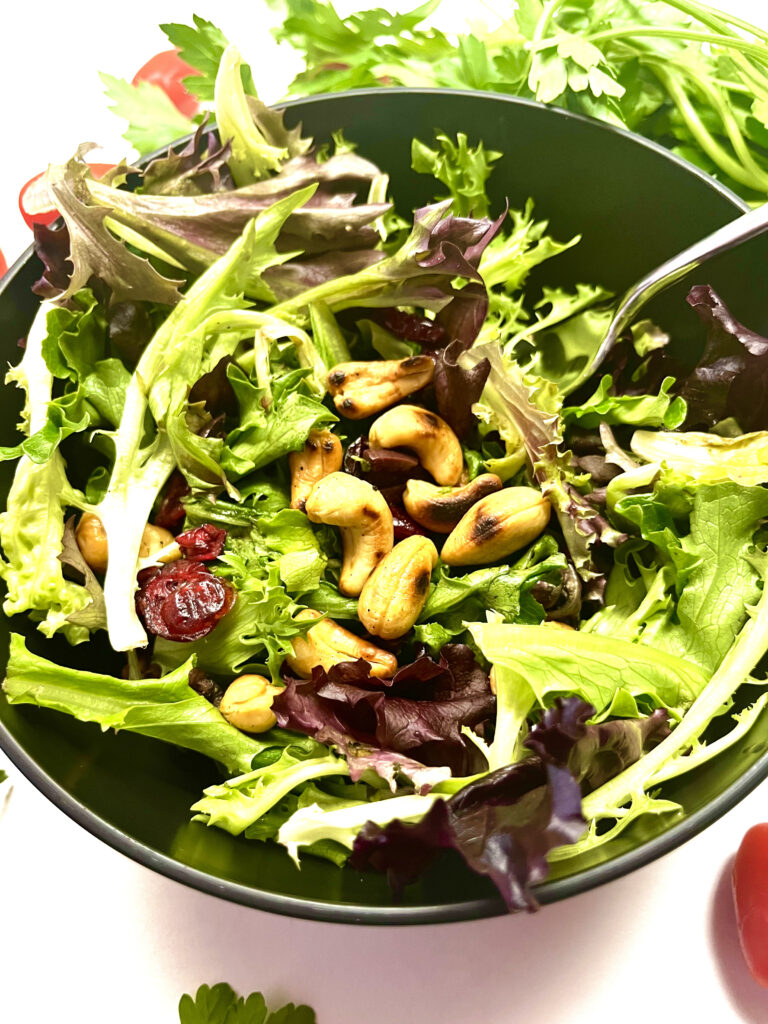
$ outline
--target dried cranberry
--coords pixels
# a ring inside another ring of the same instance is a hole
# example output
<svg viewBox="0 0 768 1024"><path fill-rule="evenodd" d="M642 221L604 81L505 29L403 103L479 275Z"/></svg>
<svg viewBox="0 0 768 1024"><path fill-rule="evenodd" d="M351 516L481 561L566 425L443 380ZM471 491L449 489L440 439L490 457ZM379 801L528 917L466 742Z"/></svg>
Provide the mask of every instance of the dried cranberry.
<svg viewBox="0 0 768 1024"><path fill-rule="evenodd" d="M227 535L227 531L211 524L204 524L199 527L191 529L177 536L176 540L182 550L183 555L186 559L199 562L209 561L215 559L222 553Z"/></svg>
<svg viewBox="0 0 768 1024"><path fill-rule="evenodd" d="M446 331L441 325L427 318L403 312L394 308L383 310L380 316L381 322L386 329L400 339L414 342L427 347L440 347L446 342Z"/></svg>
<svg viewBox="0 0 768 1024"><path fill-rule="evenodd" d="M399 485L404 486L408 479L423 477L418 460L410 454L394 449L368 448L368 437L360 437L348 447L344 460L344 471L353 475L364 478L375 486L382 488Z"/></svg>
<svg viewBox="0 0 768 1024"><path fill-rule="evenodd" d="M382 488L382 493L392 513L395 542L415 535L426 535L426 531L410 517L401 502L403 487Z"/></svg>
<svg viewBox="0 0 768 1024"><path fill-rule="evenodd" d="M181 499L190 493L190 488L183 474L179 470L174 470L166 485L165 491L158 510L154 517L153 524L166 529L175 534L182 528L186 514Z"/></svg>
<svg viewBox="0 0 768 1024"><path fill-rule="evenodd" d="M198 640L211 632L219 621L231 608L236 598L236 592L227 582L213 574L206 565L187 559L183 559L170 564L146 569L139 573L139 590L136 596L137 610L149 632L167 639L182 642Z"/></svg>

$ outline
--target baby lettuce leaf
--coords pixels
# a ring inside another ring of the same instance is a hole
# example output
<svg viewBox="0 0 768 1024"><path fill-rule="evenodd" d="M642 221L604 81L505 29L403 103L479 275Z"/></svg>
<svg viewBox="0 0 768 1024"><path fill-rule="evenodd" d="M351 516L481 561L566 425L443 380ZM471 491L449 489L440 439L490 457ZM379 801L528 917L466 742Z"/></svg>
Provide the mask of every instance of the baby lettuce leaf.
<svg viewBox="0 0 768 1024"><path fill-rule="evenodd" d="M556 697L576 696L593 706L598 722L610 717L639 718L642 710L664 709L678 719L706 685L708 677L696 664L652 647L593 633L534 626L474 622L468 627L481 652L493 664L498 705L494 741L487 751L492 769L513 762L521 755L520 742L527 729L527 718L536 707L549 707Z"/></svg>
<svg viewBox="0 0 768 1024"><path fill-rule="evenodd" d="M448 645L441 650L439 662L424 655L411 664L400 668L391 681L370 677L370 666L363 660L335 665L328 671L316 666L309 681L286 677L286 689L275 697L273 709L280 725L312 736L320 742L343 743L350 738L366 745L408 755L428 765L451 767L456 774L467 774L475 749L467 746L461 732L462 727L474 728L492 717L495 704L487 675L466 645Z"/></svg>
<svg viewBox="0 0 768 1024"><path fill-rule="evenodd" d="M710 427L727 417L734 417L745 432L768 428L768 341L738 322L711 286L695 286L686 299L707 328L707 343L699 364L682 385L682 395L688 405L687 427Z"/></svg>
<svg viewBox="0 0 768 1024"><path fill-rule="evenodd" d="M606 374L601 380L595 393L579 405L563 408L562 415L566 426L590 430L599 427L601 423L664 428L671 431L682 425L686 417L687 407L684 399L679 396L674 397L670 392L675 383L674 377L667 377L663 380L658 395L611 395L612 378Z"/></svg>
<svg viewBox="0 0 768 1024"><path fill-rule="evenodd" d="M236 366L229 366L228 377L234 389L240 409L239 424L227 435L221 454L221 465L231 478L236 479L245 476L286 455L302 448L311 430L337 422L338 417L309 392L305 378L309 372L303 368L272 379L269 394L263 387L253 383Z"/></svg>
<svg viewBox="0 0 768 1024"><path fill-rule="evenodd" d="M729 480L747 486L768 483L768 431L760 431L733 437L727 437L694 431L676 432L638 430L632 435L631 450L646 462L666 465L672 469L698 482L713 484Z"/></svg>
<svg viewBox="0 0 768 1024"><path fill-rule="evenodd" d="M562 844L575 842L585 831L586 823L581 813L581 789L564 763L533 757L525 761L499 769L468 784L446 801L437 799L421 820L411 824L397 819L382 826L371 821L364 825L355 839L350 864L357 869L372 867L385 873L395 892L416 879L443 849L456 850L473 871L489 877L503 897L510 911L536 909L537 903L530 888L548 875L547 851Z"/></svg>
<svg viewBox="0 0 768 1024"><path fill-rule="evenodd" d="M458 132L455 144L450 137L440 133L434 137L439 149L432 149L417 139L412 139L411 156L411 168L418 173L430 175L447 188L448 195L435 195L436 200L447 198L453 199L455 212L460 216L487 217L489 212L489 203L486 191L486 183L493 169L492 165L503 155L499 152L485 149L481 141L476 147L469 147L466 134Z"/></svg>
<svg viewBox="0 0 768 1024"><path fill-rule="evenodd" d="M29 703L67 713L81 721L97 723L103 730L110 728L136 732L199 752L219 762L230 772L248 771L255 756L264 749L266 744L232 727L214 706L194 691L188 684L189 673L195 664L194 657L160 679L120 679L105 675L63 667L29 652L21 635L11 634L10 655L3 689L10 704Z"/></svg>
<svg viewBox="0 0 768 1024"><path fill-rule="evenodd" d="M594 714L594 708L577 697L557 698L552 707L545 710L524 741L523 746L544 758L566 763L570 771L581 784L584 793L595 789L638 760L646 750L656 745L670 733L664 709L658 709L649 716L637 719L619 719L589 725L588 721Z"/></svg>
<svg viewBox="0 0 768 1024"><path fill-rule="evenodd" d="M64 532L64 509L67 504L82 505L84 499L69 484L62 455L56 450L37 464L24 453L17 467L4 510L0 517L0 538L5 558L0 560L0 574L8 590L2 607L7 616L27 611L39 622L38 627L47 637L61 630L71 643L88 640L89 632L86 626L74 622L70 617L83 612L93 599L86 588L64 577L60 557ZM26 399L20 428L34 438L44 431L53 380L43 356L50 304L43 302L29 331L24 355L20 363L9 371L6 379L25 389Z"/></svg>
<svg viewBox="0 0 768 1024"><path fill-rule="evenodd" d="M92 146L79 146L75 156L64 165L51 165L46 174L46 187L65 222L69 237L70 259L73 269L66 289L55 298L63 302L87 285L91 276L97 276L110 287L114 303L124 299L145 300L164 305L175 305L181 297L178 286L183 282L165 277L152 266L148 259L136 255L111 233L105 221L110 211L93 203L87 183L92 174L84 158Z"/></svg>
<svg viewBox="0 0 768 1024"><path fill-rule="evenodd" d="M284 746L278 759L206 789L202 798L193 805L194 821L221 828L235 835L242 833L297 787L317 778L349 774L346 761L318 743L303 737L297 737L296 741ZM263 746L270 744L269 734L264 734L261 738Z"/></svg>

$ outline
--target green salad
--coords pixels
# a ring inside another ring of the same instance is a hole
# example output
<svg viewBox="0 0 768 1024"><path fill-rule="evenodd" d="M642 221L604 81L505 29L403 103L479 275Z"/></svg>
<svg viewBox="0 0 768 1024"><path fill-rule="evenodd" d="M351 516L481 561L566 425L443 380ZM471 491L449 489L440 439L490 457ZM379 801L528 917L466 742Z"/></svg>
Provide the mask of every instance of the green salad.
<svg viewBox="0 0 768 1024"><path fill-rule="evenodd" d="M459 136L412 140L412 167L431 181L435 201L404 219L386 175L340 133L320 146L259 101L233 47L222 55L215 81L216 135L201 123L193 137L139 170L122 164L97 181L86 162L87 146L46 176L61 221L36 230L42 304L8 379L26 391L20 442L0 454L18 462L0 527L6 616L27 613L45 639L112 645L104 674L62 666L41 637L13 634L4 693L11 703L34 703L107 728L138 732L208 756L211 783L191 809L194 821L255 841L280 843L294 859L324 856L344 870L385 871L396 890L410 883L447 849L493 881L511 910L536 906L533 888L552 864L608 843L640 816L680 814L662 784L703 764L742 736L762 712L768 693L751 675L768 648L766 521L768 514L768 341L738 323L709 286L694 287L687 301L703 325L694 367L678 364L660 327L643 320L626 333L599 376L590 367L612 315L612 297L596 282L560 287L557 256L580 239L556 240L533 210L492 209L486 188L500 155ZM551 284L527 287L533 268ZM717 740L703 739L717 716Z"/></svg>

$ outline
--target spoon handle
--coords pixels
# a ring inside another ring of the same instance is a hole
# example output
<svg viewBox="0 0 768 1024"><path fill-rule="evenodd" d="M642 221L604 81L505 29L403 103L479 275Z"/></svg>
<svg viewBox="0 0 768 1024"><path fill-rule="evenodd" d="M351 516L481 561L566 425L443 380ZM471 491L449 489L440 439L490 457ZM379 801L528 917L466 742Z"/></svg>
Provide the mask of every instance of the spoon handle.
<svg viewBox="0 0 768 1024"><path fill-rule="evenodd" d="M657 267L633 285L625 294L618 307L604 339L591 366L591 373L600 366L622 333L647 301L711 258L755 237L768 229L768 202L735 219L682 251Z"/></svg>

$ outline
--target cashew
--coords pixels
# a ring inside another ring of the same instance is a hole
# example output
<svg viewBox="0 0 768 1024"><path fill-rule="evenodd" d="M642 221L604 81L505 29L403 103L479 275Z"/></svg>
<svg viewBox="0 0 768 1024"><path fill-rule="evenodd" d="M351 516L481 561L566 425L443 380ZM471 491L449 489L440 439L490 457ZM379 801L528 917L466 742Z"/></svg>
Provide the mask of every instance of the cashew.
<svg viewBox="0 0 768 1024"><path fill-rule="evenodd" d="M351 419L362 419L385 409L429 384L434 377L435 363L429 356L420 355L401 360L388 360L339 363L333 367L328 376L328 389L333 397L337 410L345 417Z"/></svg>
<svg viewBox="0 0 768 1024"><path fill-rule="evenodd" d="M483 474L462 486L451 488L441 488L426 481L414 480L408 481L403 496L403 502L406 510L414 520L431 531L438 533L450 533L470 507L482 498L501 489L503 485L501 479L493 474Z"/></svg>
<svg viewBox="0 0 768 1024"><path fill-rule="evenodd" d="M108 546L107 535L100 518L95 513L83 513L75 530L76 541L85 561L94 572L102 573L106 572L108 561ZM155 564L159 561L170 562L180 557L181 552L175 542L174 536L166 529L148 523L143 532L140 548L140 558L147 564Z"/></svg>
<svg viewBox="0 0 768 1024"><path fill-rule="evenodd" d="M422 465L441 486L455 485L460 481L463 465L463 455L459 439L447 423L437 415L421 407L412 405L400 405L383 414L372 425L369 432L370 447L391 448L404 447L414 450Z"/></svg>
<svg viewBox="0 0 768 1024"><path fill-rule="evenodd" d="M219 709L223 716L233 725L243 731L251 733L262 733L276 725L276 717L271 709L274 696L282 691L282 687L274 686L265 678L258 675L246 674L235 679L228 687L221 701Z"/></svg>
<svg viewBox="0 0 768 1024"><path fill-rule="evenodd" d="M535 489L527 487L510 487L487 496L472 506L447 538L441 552L441 558L446 564L454 566L492 563L503 558L525 546L537 537L547 525L551 509L550 502Z"/></svg>
<svg viewBox="0 0 768 1024"><path fill-rule="evenodd" d="M370 674L378 678L389 678L397 671L397 661L393 655L367 642L329 619L324 619L316 625L310 628L305 637L298 637L292 640L293 654L286 656L287 664L301 677L310 678L314 667L319 666L327 671L335 664L363 659L371 663ZM306 608L296 618L300 620L321 617L319 612Z"/></svg>
<svg viewBox="0 0 768 1024"><path fill-rule="evenodd" d="M542 625L552 628L555 628L567 630L574 631L574 627L566 623L560 621L554 620L550 620L542 623Z"/></svg>
<svg viewBox="0 0 768 1024"><path fill-rule="evenodd" d="M303 510L307 499L314 485L324 477L341 469L343 456L340 439L330 431L325 429L311 431L303 449L289 454L289 463L291 474L291 508Z"/></svg>
<svg viewBox="0 0 768 1024"><path fill-rule="evenodd" d="M166 562L173 561L181 557L181 551L172 533L164 528L148 523L144 530L140 544L139 555L140 559L149 559L154 555L157 561Z"/></svg>
<svg viewBox="0 0 768 1024"><path fill-rule="evenodd" d="M306 501L306 514L312 522L333 525L340 528L343 547L343 560L339 588L346 596L359 596L365 582L378 563L393 548L394 538L392 514L382 494L367 482L342 472L334 472L320 480L314 487Z"/></svg>
<svg viewBox="0 0 768 1024"><path fill-rule="evenodd" d="M395 639L407 634L422 611L428 595L431 572L438 560L437 550L431 540L422 536L411 536L396 544L392 551L382 560L365 583L358 602L358 617L369 633L387 639Z"/></svg>

